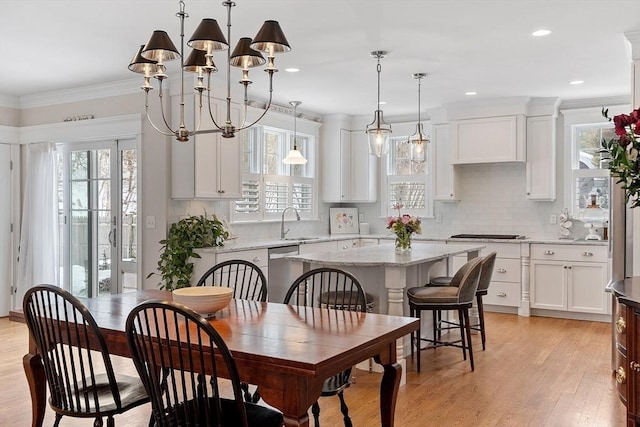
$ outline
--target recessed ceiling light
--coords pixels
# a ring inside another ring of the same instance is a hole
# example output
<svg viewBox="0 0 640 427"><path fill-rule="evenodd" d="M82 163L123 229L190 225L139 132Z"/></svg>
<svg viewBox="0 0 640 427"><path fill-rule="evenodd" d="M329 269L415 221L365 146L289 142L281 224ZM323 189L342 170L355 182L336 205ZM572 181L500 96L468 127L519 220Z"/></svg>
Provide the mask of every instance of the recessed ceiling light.
<svg viewBox="0 0 640 427"><path fill-rule="evenodd" d="M295 73L300 71L300 69L298 68L286 68L285 70L286 72Z"/></svg>
<svg viewBox="0 0 640 427"><path fill-rule="evenodd" d="M544 29L539 29L541 30L537 30L532 33L532 36L539 37L548 35L552 32L550 30Z"/></svg>
<svg viewBox="0 0 640 427"><path fill-rule="evenodd" d="M477 95L477 92L473 91L472 91L465 92L465 95L468 96L472 96Z"/></svg>
<svg viewBox="0 0 640 427"><path fill-rule="evenodd" d="M377 104L381 105L385 105L388 103L385 101L379 101L379 103Z"/></svg>
<svg viewBox="0 0 640 427"><path fill-rule="evenodd" d="M584 83L584 81L582 80L575 80L570 82L571 85L579 85Z"/></svg>

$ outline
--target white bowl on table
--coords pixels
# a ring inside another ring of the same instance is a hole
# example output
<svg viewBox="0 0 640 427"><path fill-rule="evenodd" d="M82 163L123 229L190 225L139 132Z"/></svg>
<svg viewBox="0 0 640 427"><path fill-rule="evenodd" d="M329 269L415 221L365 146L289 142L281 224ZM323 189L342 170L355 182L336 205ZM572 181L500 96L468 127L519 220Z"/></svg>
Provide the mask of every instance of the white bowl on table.
<svg viewBox="0 0 640 427"><path fill-rule="evenodd" d="M173 300L186 306L198 313L204 316L209 316L222 309L228 305L233 295L233 288L214 286L197 286L195 287L186 287L173 290Z"/></svg>

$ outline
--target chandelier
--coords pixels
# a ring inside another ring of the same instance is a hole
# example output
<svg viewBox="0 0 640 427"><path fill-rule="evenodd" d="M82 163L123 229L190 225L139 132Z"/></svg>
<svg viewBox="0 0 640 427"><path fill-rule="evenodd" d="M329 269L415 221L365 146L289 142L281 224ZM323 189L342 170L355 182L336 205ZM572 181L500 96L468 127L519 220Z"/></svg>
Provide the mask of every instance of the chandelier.
<svg viewBox="0 0 640 427"><path fill-rule="evenodd" d="M380 107L380 76L381 70L380 59L385 57L388 52L384 51L373 51L370 56L377 58L377 108L374 113L374 121L366 126L366 131L369 141L369 148L370 154L380 157L386 155L389 149L389 139L391 132L391 126L383 121L383 113Z"/></svg>
<svg viewBox="0 0 640 427"><path fill-rule="evenodd" d="M423 126L421 122L421 107L420 103L421 87L421 80L427 76L427 73L414 73L413 77L418 80L418 122L416 126L416 131L408 140L411 145L412 155L412 161L420 163L424 163L426 160L426 146L430 141L428 135L425 134L423 130Z"/></svg>
<svg viewBox="0 0 640 427"><path fill-rule="evenodd" d="M227 8L227 37L224 36L216 20L208 18L203 19L187 43L193 50L185 61L184 56L184 21L189 16L185 11L185 2L179 0L180 10L176 15L180 22L180 51L178 51L166 32L159 30L154 31L148 42L139 48L128 68L134 72L143 74L144 80L141 88L145 93L146 118L155 130L166 136L175 136L178 141L185 142L199 130L202 120L203 91L207 91L206 98L210 119L224 138L233 138L236 132L251 127L262 119L271 106L273 74L278 71L274 66L275 54L291 51L290 46L277 21L266 20L253 39L246 37L240 38L232 53L229 48L231 37L231 8L235 6L235 2L225 1L221 4ZM163 105L163 81L167 79L165 61L180 59L181 69L180 79L181 85L178 129L172 129L166 116ZM269 100L263 113L252 123L246 124L248 98L247 93L248 87L252 82L249 78L249 69L266 64L265 70L269 76ZM213 51L227 50L226 101L226 119L224 123L217 123L211 108L211 74L219 71L213 60ZM194 90L198 93L198 119L195 131L185 127L184 88L184 71L196 73ZM236 126L231 120L231 66L242 68L242 78L239 83L243 85L244 93L244 119ZM154 124L149 115L149 92L153 89L151 78L158 80L158 96L160 103L162 117L166 131L160 129ZM265 51L267 59L260 53Z"/></svg>

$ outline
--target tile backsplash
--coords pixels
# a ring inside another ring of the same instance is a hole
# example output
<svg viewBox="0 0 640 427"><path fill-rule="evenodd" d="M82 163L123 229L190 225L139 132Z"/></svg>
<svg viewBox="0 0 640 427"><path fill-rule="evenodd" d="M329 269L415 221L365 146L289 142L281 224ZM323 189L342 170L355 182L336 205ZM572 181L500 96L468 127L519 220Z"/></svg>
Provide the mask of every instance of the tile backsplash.
<svg viewBox="0 0 640 427"><path fill-rule="evenodd" d="M442 221L437 223L435 218L424 218L423 223L423 235L429 237L445 237L460 233L517 234L540 239L553 239L559 237L560 224L550 224L550 215L555 213L557 217L565 206L561 200L551 201L531 201L526 198L524 163L505 163L497 164L460 165L459 175L460 183L460 202L435 202L434 213L440 214ZM184 201L174 200L170 202L169 221L173 222L187 214L197 215L202 213L215 214L222 218L229 218L229 202L219 202L196 200ZM319 208L323 221L287 222L286 227L290 229L290 236L324 235L329 234L329 208L338 205L321 203ZM279 222L248 224L231 224L232 229L243 239L278 239L280 228ZM380 235L387 234L384 218L381 217L380 202L363 204L344 204L339 206L348 207L356 207L370 225L370 233ZM572 237L583 238L587 233L581 221L573 220ZM558 194L562 194L559 181Z"/></svg>

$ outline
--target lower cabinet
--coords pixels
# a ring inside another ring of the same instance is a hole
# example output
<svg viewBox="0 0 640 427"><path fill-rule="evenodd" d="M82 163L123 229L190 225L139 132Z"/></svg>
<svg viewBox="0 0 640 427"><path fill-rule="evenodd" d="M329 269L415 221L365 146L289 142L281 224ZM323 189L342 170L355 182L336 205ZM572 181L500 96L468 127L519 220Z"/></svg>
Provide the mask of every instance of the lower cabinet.
<svg viewBox="0 0 640 427"><path fill-rule="evenodd" d="M194 268L191 282L193 287L197 283L200 278L212 267L217 264L225 261L238 259L251 262L258 266L267 278L268 276L268 249L243 250L239 251L225 252L218 253L215 248L211 249L199 249L197 251L201 258L193 258Z"/></svg>
<svg viewBox="0 0 640 427"><path fill-rule="evenodd" d="M520 243L484 243L480 243L486 246L480 252L480 256L486 256L491 252L496 251L497 255L492 276L487 295L483 298L483 304L519 308L521 299L521 258L520 251L521 247ZM467 256L455 256L451 274L455 274L458 269L467 262ZM464 244L469 244L469 242L464 242Z"/></svg>
<svg viewBox="0 0 640 427"><path fill-rule="evenodd" d="M531 245L530 279L531 291L530 295L532 308L598 314L609 314L608 294L604 291L607 281L607 269L606 246L554 245L536 245Z"/></svg>

